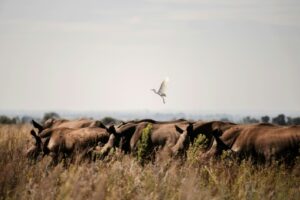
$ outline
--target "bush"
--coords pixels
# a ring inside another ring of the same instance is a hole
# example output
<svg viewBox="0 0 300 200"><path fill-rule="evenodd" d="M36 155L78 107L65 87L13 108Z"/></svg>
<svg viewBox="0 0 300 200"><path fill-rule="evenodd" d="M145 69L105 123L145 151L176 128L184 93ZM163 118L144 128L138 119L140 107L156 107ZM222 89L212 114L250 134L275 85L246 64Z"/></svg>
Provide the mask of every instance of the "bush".
<svg viewBox="0 0 300 200"><path fill-rule="evenodd" d="M279 125L286 125L285 115L283 114L279 114L278 116L273 118L272 121L272 123Z"/></svg>
<svg viewBox="0 0 300 200"><path fill-rule="evenodd" d="M102 119L101 120L104 125L110 125L118 123L118 120L114 118L110 117L105 117Z"/></svg>
<svg viewBox="0 0 300 200"><path fill-rule="evenodd" d="M259 120L256 119L249 116L248 116L244 118L243 119L242 123L246 124L259 123Z"/></svg>
<svg viewBox="0 0 300 200"><path fill-rule="evenodd" d="M147 159L148 161L151 157L151 138L152 124L149 123L146 127L146 128L143 129L141 137L138 142L137 145L137 161L142 164L144 164Z"/></svg>
<svg viewBox="0 0 300 200"><path fill-rule="evenodd" d="M264 123L269 123L270 119L270 117L268 116L263 116L262 118L261 116L261 121Z"/></svg>
<svg viewBox="0 0 300 200"><path fill-rule="evenodd" d="M0 118L0 124L16 124L20 122L18 121L20 121L18 117L10 118L4 115L1 115Z"/></svg>
<svg viewBox="0 0 300 200"><path fill-rule="evenodd" d="M47 121L49 119L59 119L60 117L57 113L53 112L47 112L49 113L45 113L43 118L43 122Z"/></svg>
<svg viewBox="0 0 300 200"><path fill-rule="evenodd" d="M200 152L208 147L208 141L204 134L199 134L197 138L194 141L193 145L190 146L188 150L187 155L188 162L194 163L197 162L198 157Z"/></svg>
<svg viewBox="0 0 300 200"><path fill-rule="evenodd" d="M287 117L287 124L290 125L300 125L300 117L293 118L291 117Z"/></svg>

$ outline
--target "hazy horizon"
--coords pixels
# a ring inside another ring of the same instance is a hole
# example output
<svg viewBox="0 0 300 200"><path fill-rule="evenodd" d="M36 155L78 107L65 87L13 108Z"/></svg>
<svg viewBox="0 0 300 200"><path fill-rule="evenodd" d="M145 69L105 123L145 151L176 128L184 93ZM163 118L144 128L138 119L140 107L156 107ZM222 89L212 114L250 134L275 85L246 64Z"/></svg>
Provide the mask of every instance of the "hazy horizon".
<svg viewBox="0 0 300 200"><path fill-rule="evenodd" d="M18 0L2 0L0 4L0 110L11 111L74 111L78 112L95 111L134 111L167 112L198 112L209 111L215 113L300 113L300 42L300 2L295 0L240 1L236 0L223 1L193 0L159 0L99 1L67 0L63 1L35 0L24 1ZM150 89L157 88L166 76L170 78L165 105Z"/></svg>
<svg viewBox="0 0 300 200"><path fill-rule="evenodd" d="M42 118L46 113L53 112L57 113L60 117L70 119L84 118L88 118L101 119L105 117L112 117L118 119L126 120L130 120L146 118L150 118L158 120L170 120L182 118L188 119L199 120L215 120L228 119L232 121L239 121L246 117L253 117L257 119L262 119L260 118L267 115L272 118L276 117L280 114L283 114L287 117L300 117L300 112L282 112L278 111L274 112L255 112L251 111L235 112L229 112L203 111L177 111L145 110L117 110L113 111L105 110L100 111L100 110L81 111L69 110L34 110L36 111L28 110L0 110L0 115L5 115L11 117L25 117Z"/></svg>

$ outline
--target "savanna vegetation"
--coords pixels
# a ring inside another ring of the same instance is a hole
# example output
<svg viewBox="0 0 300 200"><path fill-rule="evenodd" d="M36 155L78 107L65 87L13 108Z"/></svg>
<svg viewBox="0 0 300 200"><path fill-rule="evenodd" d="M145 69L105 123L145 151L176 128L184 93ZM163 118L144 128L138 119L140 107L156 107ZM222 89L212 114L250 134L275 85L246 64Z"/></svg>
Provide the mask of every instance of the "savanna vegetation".
<svg viewBox="0 0 300 200"><path fill-rule="evenodd" d="M0 125L0 199L119 199L244 199L300 199L300 160L298 159L292 168L275 162L269 165L253 165L250 160L236 161L225 151L219 160L200 160L201 148L205 147L205 138L200 136L189 150L185 160L171 160L159 162L148 162L141 164L141 160L146 155L143 148L147 148L147 133L151 131L151 127L144 131L143 141L139 144L138 154L134 156L124 155L118 151L112 152L103 160L98 160L91 162L75 163L67 165L63 162L54 167L49 167L50 158L45 158L35 163L29 162L24 155L24 151L33 141L30 135L31 125Z"/></svg>

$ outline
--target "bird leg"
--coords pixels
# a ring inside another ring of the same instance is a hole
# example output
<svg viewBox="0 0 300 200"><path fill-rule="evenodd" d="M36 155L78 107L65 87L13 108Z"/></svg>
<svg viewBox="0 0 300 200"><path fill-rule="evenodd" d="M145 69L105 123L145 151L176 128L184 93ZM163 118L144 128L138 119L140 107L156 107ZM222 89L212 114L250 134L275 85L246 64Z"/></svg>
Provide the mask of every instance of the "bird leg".
<svg viewBox="0 0 300 200"><path fill-rule="evenodd" d="M164 97L161 97L163 101L164 105L165 104L165 100Z"/></svg>

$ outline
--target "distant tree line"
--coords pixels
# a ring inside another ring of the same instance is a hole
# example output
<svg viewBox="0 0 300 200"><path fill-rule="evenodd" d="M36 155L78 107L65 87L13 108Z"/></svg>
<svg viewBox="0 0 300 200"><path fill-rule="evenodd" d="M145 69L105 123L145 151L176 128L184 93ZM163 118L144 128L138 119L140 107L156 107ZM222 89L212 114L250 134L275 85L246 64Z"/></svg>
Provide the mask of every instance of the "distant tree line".
<svg viewBox="0 0 300 200"><path fill-rule="evenodd" d="M262 116L260 120L255 118L253 118L249 116L243 118L242 123L248 124L251 123L260 123L258 122L267 123L271 123L279 125L300 125L300 117L294 117L296 118L291 117L287 117L283 114L279 114L278 116L271 118L270 117L266 115L267 116Z"/></svg>
<svg viewBox="0 0 300 200"><path fill-rule="evenodd" d="M29 116L25 115L27 116L17 117L9 117L4 115L0 115L0 124L17 124L30 123L33 118L34 117ZM41 122L45 122L47 120L51 118L59 119L60 117L57 113L53 112L49 112L45 113L42 119L34 119Z"/></svg>
<svg viewBox="0 0 300 200"><path fill-rule="evenodd" d="M0 118L0 124L15 124L20 123L20 121L19 117L13 117L11 118L7 116L3 115L1 115Z"/></svg>
<svg viewBox="0 0 300 200"><path fill-rule="evenodd" d="M285 114L280 114L277 116L272 118L268 116L267 115L263 116L259 119L249 116L244 117L244 118L239 122L244 124L259 123L271 123L279 125L300 125L300 117L290 117L283 115ZM26 123L30 123L33 118L29 116L22 116L21 118L17 117L9 117L4 115L0 115L0 124L15 124ZM42 119L34 119L41 122L45 122L47 120L51 118L58 119L60 119L60 115L54 112L49 112L45 113ZM106 125L115 124L120 121L111 117L105 117L100 120ZM222 117L221 121L230 121L227 119Z"/></svg>
<svg viewBox="0 0 300 200"><path fill-rule="evenodd" d="M32 119L33 119L39 122L43 123L49 119L59 119L61 118L60 115L55 112L46 112L43 117L38 119L28 116L22 116L21 118L17 117L9 117L4 115L0 115L0 124L18 124L31 123ZM110 117L105 117L100 120L102 121L104 125L110 125L119 123L120 121L114 118Z"/></svg>

